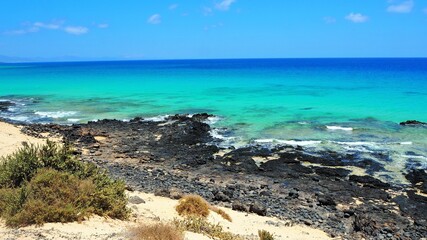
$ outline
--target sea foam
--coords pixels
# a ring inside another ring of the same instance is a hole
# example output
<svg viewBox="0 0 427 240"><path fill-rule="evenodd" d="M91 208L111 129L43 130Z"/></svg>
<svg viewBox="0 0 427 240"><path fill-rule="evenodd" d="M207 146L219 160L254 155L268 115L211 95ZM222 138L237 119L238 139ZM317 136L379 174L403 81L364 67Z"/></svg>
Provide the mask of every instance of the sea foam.
<svg viewBox="0 0 427 240"><path fill-rule="evenodd" d="M40 111L36 111L35 114L40 116L43 117L53 118L54 119L63 118L75 115L78 112L74 111L56 111L48 112Z"/></svg>
<svg viewBox="0 0 427 240"><path fill-rule="evenodd" d="M351 127L334 126L327 126L325 127L329 130L335 131L334 130L348 131L352 131L355 130Z"/></svg>

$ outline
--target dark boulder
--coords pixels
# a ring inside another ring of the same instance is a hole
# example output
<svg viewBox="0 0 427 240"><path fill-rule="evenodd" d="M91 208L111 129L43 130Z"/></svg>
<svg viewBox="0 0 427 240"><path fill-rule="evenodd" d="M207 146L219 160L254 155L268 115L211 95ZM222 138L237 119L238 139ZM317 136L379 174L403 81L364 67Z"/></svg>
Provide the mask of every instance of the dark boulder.
<svg viewBox="0 0 427 240"><path fill-rule="evenodd" d="M414 125L425 125L423 126L427 125L427 123L425 122L423 122L415 120L408 120L404 122L400 122L400 125L404 126L409 125L409 126Z"/></svg>
<svg viewBox="0 0 427 240"><path fill-rule="evenodd" d="M247 205L239 201L234 201L232 204L232 210L240 211L245 212L249 212L250 207Z"/></svg>
<svg viewBox="0 0 427 240"><path fill-rule="evenodd" d="M334 200L331 196L327 196L323 195L318 197L318 201L320 206L336 206L336 202Z"/></svg>
<svg viewBox="0 0 427 240"><path fill-rule="evenodd" d="M253 203L255 204L251 204L249 210L250 212L255 213L261 216L266 216L267 214L267 208L266 208L263 206L257 203Z"/></svg>

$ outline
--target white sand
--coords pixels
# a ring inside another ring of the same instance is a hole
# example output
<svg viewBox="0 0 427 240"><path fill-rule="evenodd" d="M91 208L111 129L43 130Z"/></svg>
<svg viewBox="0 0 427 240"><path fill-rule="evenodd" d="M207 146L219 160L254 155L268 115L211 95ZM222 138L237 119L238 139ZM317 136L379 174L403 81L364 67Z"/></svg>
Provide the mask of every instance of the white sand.
<svg viewBox="0 0 427 240"><path fill-rule="evenodd" d="M11 229L6 227L4 223L0 221L0 239L18 239L22 240L37 239L83 239L87 240L108 239L128 239L129 229L136 226L140 223L154 223L160 221L167 222L179 217L175 210L178 201L149 194L140 192L129 192L128 196L137 196L143 199L146 203L136 204L127 204L132 211L132 215L129 221L113 220L95 216L81 223L69 223L65 224L57 223L49 223L39 227L31 226L18 229ZM257 232L261 229L266 230L274 234L275 239L296 239L300 240L323 239L331 239L323 231L310 228L306 226L287 226L287 223L276 218L266 217L234 211L226 208L221 208L232 217L233 222L229 222L225 220L220 216L212 212L207 219L212 223L218 223L223 226L224 230L241 235L249 239L257 239ZM0 122L0 156L4 156L13 152L25 142L36 144L43 144L46 140L31 137L21 133L19 128L10 124ZM199 234L186 232L186 240L205 240L210 238Z"/></svg>
<svg viewBox="0 0 427 240"><path fill-rule="evenodd" d="M0 158L8 155L12 153L17 149L22 146L22 142L25 142L35 144L42 144L47 140L32 137L24 134L20 132L20 128L10 124L6 123L0 122Z"/></svg>

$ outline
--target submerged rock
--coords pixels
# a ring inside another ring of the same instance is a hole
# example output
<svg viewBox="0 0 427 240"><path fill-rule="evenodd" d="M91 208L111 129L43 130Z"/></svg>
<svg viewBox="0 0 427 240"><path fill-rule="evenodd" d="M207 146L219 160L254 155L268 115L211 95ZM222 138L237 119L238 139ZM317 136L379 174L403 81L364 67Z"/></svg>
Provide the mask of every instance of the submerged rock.
<svg viewBox="0 0 427 240"><path fill-rule="evenodd" d="M0 112L4 111L8 111L9 107L15 106L15 103L8 101L0 101Z"/></svg>

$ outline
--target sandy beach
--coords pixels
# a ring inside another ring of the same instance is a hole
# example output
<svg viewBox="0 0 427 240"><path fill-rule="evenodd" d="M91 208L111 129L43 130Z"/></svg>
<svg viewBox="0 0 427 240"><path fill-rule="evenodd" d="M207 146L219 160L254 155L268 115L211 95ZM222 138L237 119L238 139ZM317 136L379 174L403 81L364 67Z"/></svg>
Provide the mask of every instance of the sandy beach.
<svg viewBox="0 0 427 240"><path fill-rule="evenodd" d="M47 140L29 136L22 133L21 134L20 128L11 124L0 122L0 158L8 155L12 153L18 149L20 147L21 147L23 142L26 142L30 144L42 144Z"/></svg>
<svg viewBox="0 0 427 240"><path fill-rule="evenodd" d="M175 210L178 200L157 196L153 194L137 191L127 192L130 199L138 199L139 201L130 201L128 206L132 211L131 218L127 221L116 220L103 218L98 216L94 216L87 220L80 223L75 222L63 224L61 223L49 223L39 227L32 226L16 229L10 229L5 226L4 222L0 221L0 239L20 239L24 240L31 239L127 239L129 236L129 229L136 226L140 223L170 222L175 218L181 218ZM228 222L215 213L211 212L207 221L223 226L224 230L243 236L248 239L257 239L257 232L261 229L266 230L274 234L275 239L330 239L326 233L320 230L300 225L289 226L289 222L284 221L273 217L260 216L252 213L247 213L235 211L228 208L220 208L231 216L234 222ZM28 136L22 133L19 127L6 123L0 122L0 155L5 156L11 153L20 147L23 142L34 144L41 144L46 140ZM196 233L186 232L185 239L192 240L210 239L210 238Z"/></svg>

